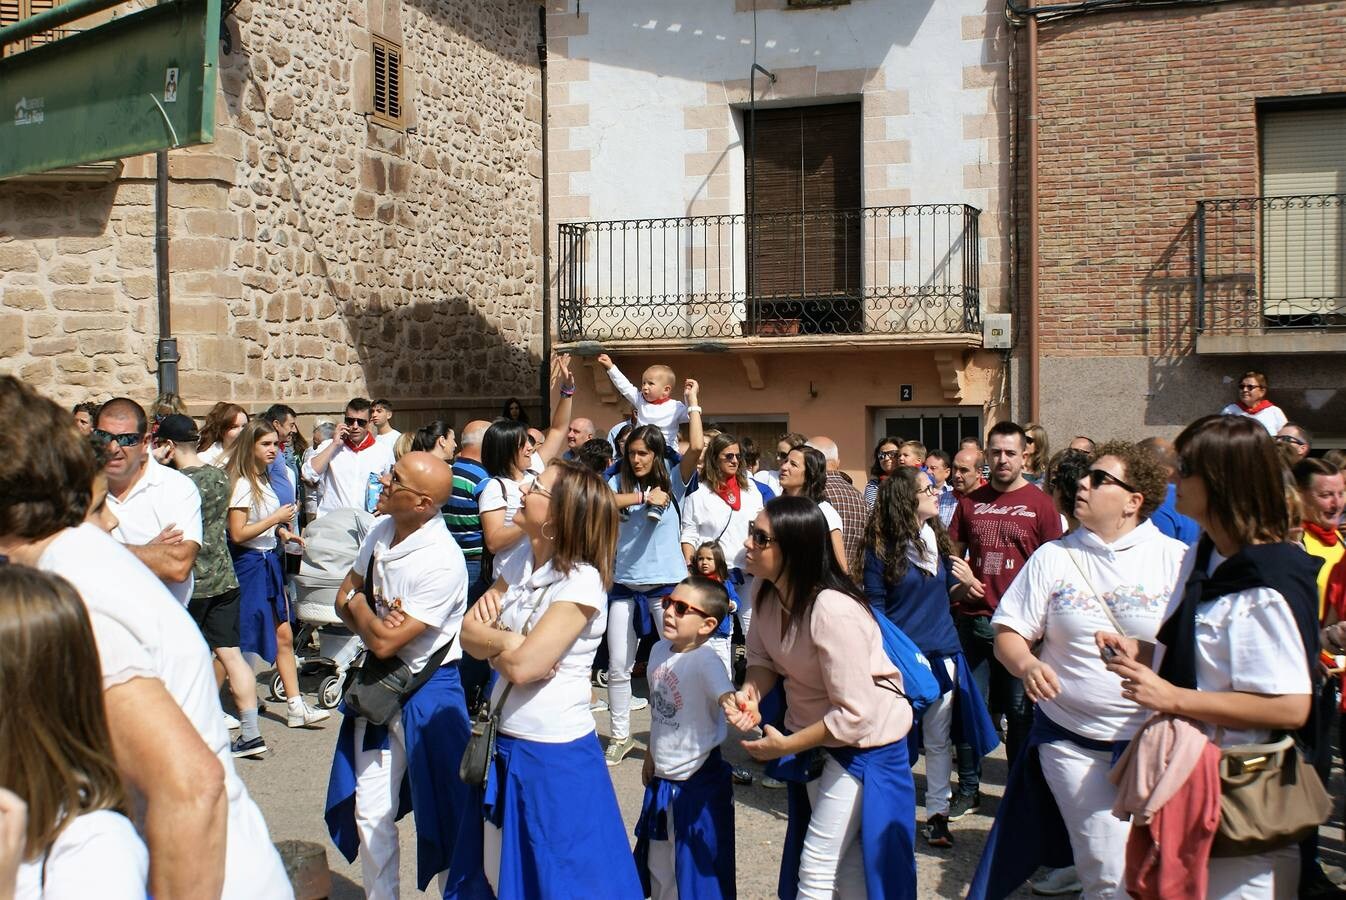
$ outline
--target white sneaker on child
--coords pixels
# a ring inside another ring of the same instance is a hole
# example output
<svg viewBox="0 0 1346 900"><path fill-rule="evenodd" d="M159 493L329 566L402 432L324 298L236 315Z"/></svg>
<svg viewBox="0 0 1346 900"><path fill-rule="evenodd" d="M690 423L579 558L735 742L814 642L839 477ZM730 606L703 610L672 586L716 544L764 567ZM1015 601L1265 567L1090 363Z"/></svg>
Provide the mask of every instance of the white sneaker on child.
<svg viewBox="0 0 1346 900"><path fill-rule="evenodd" d="M312 726L329 718L331 713L326 710L310 708L305 701L301 700L297 703L288 704L287 726L291 728L300 728Z"/></svg>

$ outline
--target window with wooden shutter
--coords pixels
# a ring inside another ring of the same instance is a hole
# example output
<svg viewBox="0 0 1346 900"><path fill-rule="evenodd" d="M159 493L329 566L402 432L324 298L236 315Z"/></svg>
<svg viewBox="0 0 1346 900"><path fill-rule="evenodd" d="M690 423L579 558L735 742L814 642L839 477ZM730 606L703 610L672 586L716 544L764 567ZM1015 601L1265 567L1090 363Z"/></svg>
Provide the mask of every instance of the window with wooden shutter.
<svg viewBox="0 0 1346 900"><path fill-rule="evenodd" d="M0 27L12 24L60 5L63 0L0 0ZM63 28L45 32L4 47L3 54L8 56L57 39L73 32L73 29Z"/></svg>
<svg viewBox="0 0 1346 900"><path fill-rule="evenodd" d="M385 124L401 128L403 103L401 94L402 80L401 66L402 50L400 46L375 36L372 41L373 60L372 107L374 117Z"/></svg>

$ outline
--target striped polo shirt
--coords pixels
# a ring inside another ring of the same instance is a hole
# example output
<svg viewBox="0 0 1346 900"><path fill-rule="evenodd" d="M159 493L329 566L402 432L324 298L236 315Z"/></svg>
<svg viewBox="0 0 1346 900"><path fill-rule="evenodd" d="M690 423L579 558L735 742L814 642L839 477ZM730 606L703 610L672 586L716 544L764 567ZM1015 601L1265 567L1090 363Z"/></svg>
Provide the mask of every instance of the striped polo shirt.
<svg viewBox="0 0 1346 900"><path fill-rule="evenodd" d="M488 478L486 470L476 461L459 458L452 464L452 496L443 508L444 521L467 560L480 559L483 552L483 538L476 494L479 484Z"/></svg>

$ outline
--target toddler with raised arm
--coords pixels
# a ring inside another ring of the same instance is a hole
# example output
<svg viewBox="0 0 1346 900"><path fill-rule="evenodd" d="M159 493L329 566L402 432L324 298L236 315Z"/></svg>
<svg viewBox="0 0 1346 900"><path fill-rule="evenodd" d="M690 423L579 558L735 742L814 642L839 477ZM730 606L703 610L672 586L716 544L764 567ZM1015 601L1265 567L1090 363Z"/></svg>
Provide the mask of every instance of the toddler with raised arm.
<svg viewBox="0 0 1346 900"><path fill-rule="evenodd" d="M688 406L673 397L676 380L674 370L664 365L649 366L643 373L641 386L639 390L630 382L607 354L599 354L597 360L605 369L616 390L634 407L638 425L652 425L662 430L667 447L674 449L678 448L679 426L688 421Z"/></svg>

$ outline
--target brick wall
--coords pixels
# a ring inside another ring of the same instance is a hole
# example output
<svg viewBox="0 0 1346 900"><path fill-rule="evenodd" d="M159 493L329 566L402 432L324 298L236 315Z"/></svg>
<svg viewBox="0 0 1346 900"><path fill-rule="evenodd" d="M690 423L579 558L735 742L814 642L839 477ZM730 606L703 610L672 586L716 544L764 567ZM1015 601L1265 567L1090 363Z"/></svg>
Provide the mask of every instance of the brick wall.
<svg viewBox="0 0 1346 900"><path fill-rule="evenodd" d="M1039 44L1040 329L1043 356L1182 356L1191 352L1194 340L1193 216L1197 199L1259 194L1257 99L1346 91L1346 2L1247 2L1203 8L1122 12L1041 25ZM1019 32L1019 49L1026 47L1026 33Z"/></svg>

